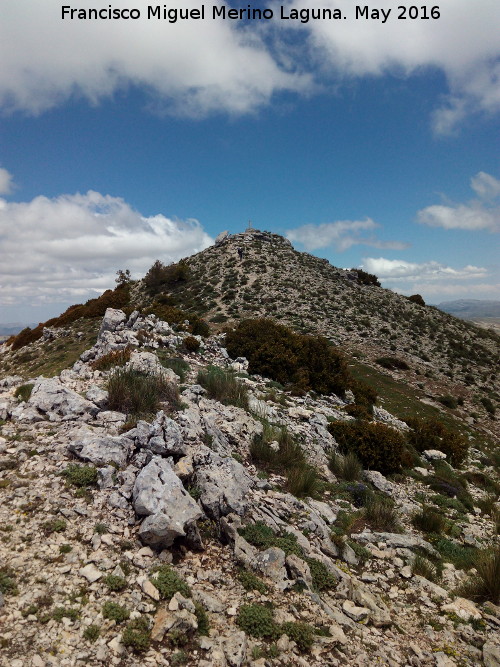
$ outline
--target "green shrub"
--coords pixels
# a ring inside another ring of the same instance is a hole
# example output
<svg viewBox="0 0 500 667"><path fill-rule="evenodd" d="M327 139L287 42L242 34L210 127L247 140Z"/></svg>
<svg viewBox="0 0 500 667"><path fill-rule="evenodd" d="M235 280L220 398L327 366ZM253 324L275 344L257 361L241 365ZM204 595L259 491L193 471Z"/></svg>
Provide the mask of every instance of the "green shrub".
<svg viewBox="0 0 500 667"><path fill-rule="evenodd" d="M316 591L328 590L336 587L337 582L334 576L322 562L313 558L304 558L305 562L309 565L314 587Z"/></svg>
<svg viewBox="0 0 500 667"><path fill-rule="evenodd" d="M122 643L126 646L131 648L135 652L144 652L149 649L151 641L151 633L149 627L149 620L144 616L132 620L126 627L122 636Z"/></svg>
<svg viewBox="0 0 500 667"><path fill-rule="evenodd" d="M443 560L452 564L459 569L468 569L474 566L477 550L471 547L463 546L444 537L439 537L435 539L431 539L432 544L439 552Z"/></svg>
<svg viewBox="0 0 500 667"><path fill-rule="evenodd" d="M180 283L184 283L188 281L191 273L189 267L183 259L178 263L165 266L160 260L156 260L144 277L144 283L150 294L156 294L164 288L171 288Z"/></svg>
<svg viewBox="0 0 500 667"><path fill-rule="evenodd" d="M193 336L187 336L184 340L183 342L185 347L188 352L196 352L199 350L200 346L200 341L196 338Z"/></svg>
<svg viewBox="0 0 500 667"><path fill-rule="evenodd" d="M87 640L93 643L97 640L100 634L100 626L96 625L88 625L90 626L86 627L83 633L83 637Z"/></svg>
<svg viewBox="0 0 500 667"><path fill-rule="evenodd" d="M415 559L412 565L412 573L423 577L429 580L434 582L439 579L438 572L435 566L427 559L420 555L416 555Z"/></svg>
<svg viewBox="0 0 500 667"><path fill-rule="evenodd" d="M251 572L247 570L243 570L239 570L238 575L239 580L243 587L246 591L250 591L255 590L264 595L268 590L267 585L258 577Z"/></svg>
<svg viewBox="0 0 500 667"><path fill-rule="evenodd" d="M160 403L167 403L171 410L179 409L179 396L177 387L161 374L150 374L130 368L117 368L110 377L107 384L108 394L108 405L110 410L115 410L126 413L127 415L144 416L155 414L160 407Z"/></svg>
<svg viewBox="0 0 500 667"><path fill-rule="evenodd" d="M0 592L5 595L17 595L18 591L16 583L16 579L14 571L8 566L0 566Z"/></svg>
<svg viewBox="0 0 500 667"><path fill-rule="evenodd" d="M117 366L123 366L130 360L131 352L131 347L127 347L120 350L115 350L101 356L90 364L94 370L105 371Z"/></svg>
<svg viewBox="0 0 500 667"><path fill-rule="evenodd" d="M69 485L80 488L84 488L94 486L96 486L98 477L97 469L91 466L83 466L76 464L71 464L60 473L66 480Z"/></svg>
<svg viewBox="0 0 500 667"><path fill-rule="evenodd" d="M339 445L342 452L355 454L361 462L364 468L374 469L384 474L396 472L402 467L405 442L405 436L393 429L383 424L357 421L358 422L333 422L329 424L328 429Z"/></svg>
<svg viewBox="0 0 500 667"><path fill-rule="evenodd" d="M28 401L31 396L32 391L34 384L25 384L16 388L14 395L20 401L24 401L24 402Z"/></svg>
<svg viewBox="0 0 500 667"><path fill-rule="evenodd" d="M189 371L190 367L189 363L185 361L182 357L170 357L162 350L158 350L157 355L161 363L165 368L169 368L175 372L179 377L181 383L185 383L186 375Z"/></svg>
<svg viewBox="0 0 500 667"><path fill-rule="evenodd" d="M217 400L224 404L234 405L248 410L248 392L245 386L235 378L234 374L216 366L210 366L205 370L200 370L197 377L197 382L206 389L210 398Z"/></svg>
<svg viewBox="0 0 500 667"><path fill-rule="evenodd" d="M424 506L421 511L415 514L412 518L412 523L417 529L427 533L434 533L438 534L444 531L446 523L445 519L437 512L430 507Z"/></svg>
<svg viewBox="0 0 500 667"><path fill-rule="evenodd" d="M367 503L365 510L365 518L373 529L392 532L399 532L401 528L398 520L398 516L394 504L388 499L375 497Z"/></svg>
<svg viewBox="0 0 500 667"><path fill-rule="evenodd" d="M357 280L359 284L366 285L371 285L380 287L380 283L376 275L367 272L361 269L357 268L352 268L351 271L357 273Z"/></svg>
<svg viewBox="0 0 500 667"><path fill-rule="evenodd" d="M373 407L377 399L377 394L376 390L365 383L361 381L356 381L352 380L350 383L350 387L354 395L355 402L355 406L347 406L351 409L351 416L355 416L357 418L370 419L373 414ZM357 414L352 413L354 407L356 408Z"/></svg>
<svg viewBox="0 0 500 667"><path fill-rule="evenodd" d="M104 577L103 581L108 587L110 591L117 592L123 591L127 586L127 582L125 578L118 575L111 574Z"/></svg>
<svg viewBox="0 0 500 667"><path fill-rule="evenodd" d="M392 370L408 370L409 366L407 362L399 358L393 357L380 357L375 360L377 364L387 369Z"/></svg>
<svg viewBox="0 0 500 667"><path fill-rule="evenodd" d="M234 331L228 333L226 337L226 347L231 357L245 356L249 362L249 373L259 374L286 385L292 385L296 392L305 392L312 389L322 394L333 393L343 396L348 387L350 378L345 359L326 339L319 336L308 336L294 333L292 330L269 319L262 318L242 321Z"/></svg>
<svg viewBox="0 0 500 667"><path fill-rule="evenodd" d="M67 526L66 522L62 519L52 519L54 520L49 520L42 524L42 529L46 536L55 532L57 533L64 532Z"/></svg>
<svg viewBox="0 0 500 667"><path fill-rule="evenodd" d="M58 607L53 610L52 614L52 618L56 621L61 622L63 618L68 618L75 622L79 616L79 611L76 609L65 607Z"/></svg>
<svg viewBox="0 0 500 667"><path fill-rule="evenodd" d="M279 627L273 619L273 612L270 607L258 604L253 604L249 605L242 605L239 609L235 624L247 634L256 638L275 639L279 636Z"/></svg>
<svg viewBox="0 0 500 667"><path fill-rule="evenodd" d="M261 549L267 549L271 547L277 547L283 550L286 555L294 554L302 558L303 553L301 548L297 542L296 536L285 531L278 536L271 528L260 521L250 524L239 529L238 533L251 544Z"/></svg>
<svg viewBox="0 0 500 667"><path fill-rule="evenodd" d="M198 634L202 636L208 636L210 627L209 617L205 609L199 602L195 602L195 614L198 624Z"/></svg>
<svg viewBox="0 0 500 667"><path fill-rule="evenodd" d="M287 472L287 477L286 488L291 494L297 497L313 497L317 495L321 487L321 482L316 469L310 465L291 467Z"/></svg>
<svg viewBox="0 0 500 667"><path fill-rule="evenodd" d="M296 643L300 651L305 652L309 651L313 644L315 631L313 627L308 624L297 622L284 622L280 628L280 633L285 634Z"/></svg>
<svg viewBox="0 0 500 667"><path fill-rule="evenodd" d="M484 408L489 414L492 418L495 414L496 410L495 406L491 400L487 397L481 397L480 401Z"/></svg>
<svg viewBox="0 0 500 667"><path fill-rule="evenodd" d="M181 328L185 331L184 323L187 319L189 323L187 327L187 331L194 335L200 335L204 337L208 336L210 332L208 324L201 318L197 315L178 308L168 303L162 303L162 299L157 299L146 312L148 314L155 314L161 320L165 321L174 327Z"/></svg>
<svg viewBox="0 0 500 667"><path fill-rule="evenodd" d="M344 456L336 454L334 454L330 457L329 464L330 469L336 476L348 481L355 481L360 480L363 469L359 460L354 453L349 453Z"/></svg>
<svg viewBox="0 0 500 667"><path fill-rule="evenodd" d="M151 581L158 590L162 599L171 599L176 592L180 592L185 597L191 597L191 591L187 583L168 565L162 565L157 569L155 574Z"/></svg>
<svg viewBox="0 0 500 667"><path fill-rule="evenodd" d="M492 549L486 550L477 554L474 560L474 566L477 572L474 576L461 587L461 594L471 599L479 601L489 601L496 605L500 604L500 547L497 546Z"/></svg>
<svg viewBox="0 0 500 667"><path fill-rule="evenodd" d="M411 430L409 432L407 437L411 446L420 452L430 449L436 449L444 452L451 463L458 466L462 464L467 455L468 449L468 444L465 438L458 433L447 428L442 422L435 418L421 419L423 418L408 418L406 421Z"/></svg>
<svg viewBox="0 0 500 667"><path fill-rule="evenodd" d="M102 614L105 619L113 620L117 623L123 622L129 618L130 612L124 607L118 604L111 601L106 601L102 608Z"/></svg>
<svg viewBox="0 0 500 667"><path fill-rule="evenodd" d="M419 305L424 306L425 306L425 302L423 298L420 294L415 294L410 296L406 297L408 300Z"/></svg>
<svg viewBox="0 0 500 667"><path fill-rule="evenodd" d="M456 409L458 405L458 402L456 398L448 394L446 395L442 395L436 398L443 405L451 409Z"/></svg>

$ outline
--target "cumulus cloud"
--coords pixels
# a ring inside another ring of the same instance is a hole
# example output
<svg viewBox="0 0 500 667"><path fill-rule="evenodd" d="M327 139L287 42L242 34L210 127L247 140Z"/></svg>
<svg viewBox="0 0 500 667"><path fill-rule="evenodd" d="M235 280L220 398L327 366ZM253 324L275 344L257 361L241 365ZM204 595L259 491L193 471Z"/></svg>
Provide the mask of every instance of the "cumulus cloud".
<svg viewBox="0 0 500 667"><path fill-rule="evenodd" d="M363 259L362 268L369 272L374 273L381 279L389 279L392 281L413 281L426 279L426 281L443 280L472 279L483 278L488 274L485 268L468 265L460 269L455 269L435 261L430 261L422 263L410 262L398 259L387 259L382 257L376 258L367 257Z"/></svg>
<svg viewBox="0 0 500 667"><path fill-rule="evenodd" d="M471 179L471 188L475 191L479 198L470 200L467 204L445 205L433 205L420 210L417 214L418 222L431 226L447 229L480 230L486 230L492 232L500 231L500 206L497 201L500 196L500 180L484 172L480 172Z"/></svg>
<svg viewBox="0 0 500 667"><path fill-rule="evenodd" d="M13 186L13 182L12 175L5 169L0 167L0 195L6 195L11 193Z"/></svg>
<svg viewBox="0 0 500 667"><path fill-rule="evenodd" d="M344 251L355 245L365 245L382 249L405 249L409 245L398 241L381 241L373 236L375 235L363 236L363 232L377 229L381 226L368 217L363 220L355 221L348 220L319 224L309 224L287 231L286 236L292 242L301 243L308 251L334 246L337 251Z"/></svg>
<svg viewBox="0 0 500 667"><path fill-rule="evenodd" d="M141 18L137 20L62 20L60 0L9 2L2 10L2 25L0 37L0 104L8 109L20 109L36 114L62 103L72 96L82 96L93 104L121 89L136 86L146 90L170 112L194 116L220 110L236 113L249 112L267 102L276 91L309 89L310 76L288 71L274 60L256 31L236 30L232 21L216 20L180 20L174 24L154 18L147 19L147 7L141 5ZM182 8L199 9L201 5L197 0L185 0ZM99 6L107 10L107 3ZM79 3L87 8L89 3Z"/></svg>
<svg viewBox="0 0 500 667"><path fill-rule="evenodd" d="M198 115L222 110L232 113L246 113L268 103L274 94L284 91L308 93L317 88L355 78L388 74L408 76L430 71L443 72L447 82L440 108L435 111L432 124L438 133L449 133L468 116L478 112L492 114L500 111L500 43L498 39L500 4L497 0L447 0L438 19L398 20L400 0L389 0L383 5L392 11L387 21L354 17L356 4L338 0L324 0L321 8L342 9L348 20L280 20L280 2L273 5L276 18L272 21L239 22L212 18L210 5L206 6L208 17L204 20L186 20L171 24L164 20L146 19L145 5L140 20L62 20L60 0L25 0L3 4L0 40L0 103L3 107L37 113L62 103L72 96L83 96L93 104L120 89L134 86L153 94L155 106L177 114ZM291 9L306 10L318 9L316 0L287 0L284 11L288 17ZM185 0L183 8L193 9L201 6L197 0ZM214 4L229 6L219 0Z"/></svg>
<svg viewBox="0 0 500 667"><path fill-rule="evenodd" d="M178 221L160 214L146 218L120 198L89 191L85 194L64 195L51 199L40 196L27 203L8 202L0 198L0 227L2 231L2 243L0 247L0 304L7 305L39 304L66 301L70 303L87 299L114 285L117 269L130 269L134 277L142 277L156 259L168 263L208 247L212 241L196 220Z"/></svg>

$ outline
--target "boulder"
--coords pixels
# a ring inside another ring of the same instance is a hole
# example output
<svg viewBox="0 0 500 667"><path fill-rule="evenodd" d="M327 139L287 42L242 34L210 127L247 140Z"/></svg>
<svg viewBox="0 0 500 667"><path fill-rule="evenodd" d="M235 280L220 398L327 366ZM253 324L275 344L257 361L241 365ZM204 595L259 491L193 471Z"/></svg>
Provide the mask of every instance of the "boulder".
<svg viewBox="0 0 500 667"><path fill-rule="evenodd" d="M31 395L28 401L29 406L35 408L40 412L46 414L54 413L64 418L71 419L94 416L99 412L99 408L92 402L83 398L77 393L69 389L62 384L58 378L49 378L51 379L40 378L35 381Z"/></svg>
<svg viewBox="0 0 500 667"><path fill-rule="evenodd" d="M114 464L121 468L126 465L128 458L132 452L134 444L133 441L125 436L98 436L91 435L75 440L68 445L68 451L74 454L84 461L89 461L95 465L101 467L110 464Z"/></svg>
<svg viewBox="0 0 500 667"><path fill-rule="evenodd" d="M184 488L181 481L174 472L168 460L155 456L141 471L136 478L132 495L134 508L137 514L146 517L140 528L139 535L145 543L162 547L170 547L177 536L186 536L197 520L202 517L203 513L195 501Z"/></svg>
<svg viewBox="0 0 500 667"><path fill-rule="evenodd" d="M196 484L201 493L200 500L207 514L215 520L232 512L242 516L248 505L248 494L253 484L252 479L243 465L231 457L222 457L204 446L199 453L193 456L193 461L196 471Z"/></svg>
<svg viewBox="0 0 500 667"><path fill-rule="evenodd" d="M389 548L401 548L414 550L420 548L424 550L432 556L439 557L439 554L434 547L423 539L415 535L379 532L364 531L360 533L351 535L353 539L364 544L367 543L377 544L379 542L385 542Z"/></svg>
<svg viewBox="0 0 500 667"><path fill-rule="evenodd" d="M258 553L254 562L254 566L265 578L270 580L283 590L287 587L287 574L285 566L285 554L282 549L275 547L271 547Z"/></svg>
<svg viewBox="0 0 500 667"><path fill-rule="evenodd" d="M105 331L115 331L125 322L127 318L124 312L120 310L111 308L107 308L104 316L102 321L98 336L99 340Z"/></svg>

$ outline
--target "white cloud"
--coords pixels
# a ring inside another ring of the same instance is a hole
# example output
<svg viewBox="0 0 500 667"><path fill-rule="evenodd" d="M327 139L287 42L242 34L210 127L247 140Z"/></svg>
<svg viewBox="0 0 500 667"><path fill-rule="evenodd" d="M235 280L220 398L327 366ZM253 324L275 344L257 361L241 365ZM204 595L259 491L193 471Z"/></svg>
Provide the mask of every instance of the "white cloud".
<svg viewBox="0 0 500 667"><path fill-rule="evenodd" d="M396 259L391 260L382 257L376 258L367 257L362 260L362 268L371 273L375 273L378 277L392 282L401 281L411 281L424 280L426 281L468 279L484 278L487 274L487 270L485 268L468 265L460 269L455 269L435 261L430 261L422 263L417 263Z"/></svg>
<svg viewBox="0 0 500 667"><path fill-rule="evenodd" d="M471 187L481 199L470 200L467 204L445 205L432 205L417 212L417 222L431 226L447 229L480 230L484 229L493 232L500 231L500 206L494 202L500 195L500 181L494 177L484 172L480 172L471 179Z"/></svg>
<svg viewBox="0 0 500 667"><path fill-rule="evenodd" d="M309 224L287 231L286 236L292 242L300 242L308 251L333 246L339 251L344 251L355 245L365 245L382 249L395 249L400 250L408 247L408 244L397 241L380 241L372 235L365 237L361 232L375 230L381 226L368 217L363 220L355 221L348 220L319 224Z"/></svg>
<svg viewBox="0 0 500 667"><path fill-rule="evenodd" d="M8 109L20 109L36 114L62 103L72 96L82 96L94 104L118 90L136 85L147 91L166 111L193 116L221 110L236 113L249 112L269 101L274 92L286 90L300 91L309 88L310 76L288 72L275 62L256 31L236 30L231 20L186 20L171 24L167 21L147 17L146 5L142 5L140 20L61 20L61 2L57 0L24 0L20 2L3 3L2 16L3 33L0 39L0 104ZM198 8L202 5L195 0L185 0L183 8Z"/></svg>
<svg viewBox="0 0 500 667"><path fill-rule="evenodd" d="M213 242L196 220L178 221L160 215L144 217L121 198L90 191L85 194L63 195L53 199L40 196L27 203L13 203L0 199L0 227L2 231L2 243L0 247L0 304L36 304L56 302L79 302L101 293L105 288L113 287L117 269L130 269L134 277L142 277L156 259L168 263L208 247Z"/></svg>
<svg viewBox="0 0 500 667"><path fill-rule="evenodd" d="M500 196L500 180L482 171L471 179L471 186L478 196L484 199L493 199Z"/></svg>
<svg viewBox="0 0 500 667"><path fill-rule="evenodd" d="M439 20L397 19L400 0L387 0L383 8L392 8L388 22L354 17L356 4L338 0L323 0L322 8L341 8L349 20L311 20L307 23L280 19L280 3L273 4L276 20L247 22L212 19L210 5L206 5L208 19L182 21L172 24L162 20L96 21L61 20L61 3L57 0L24 0L20 2L4 2L0 40L0 106L39 113L78 95L94 103L120 90L135 86L150 93L154 99L153 107L177 114L198 115L221 110L236 114L252 111L269 102L275 93L285 91L308 93L328 82L335 86L348 79L389 74L408 76L428 71L441 71L448 81L442 105L433 116L434 129L440 133L450 132L468 116L478 112L491 114L500 112L500 42L497 35L500 22L500 3L496 0L449 0L441 6ZM284 4L286 16L291 8L310 10L319 6L315 0L290 0ZM199 0L185 0L183 8L200 8Z"/></svg>
<svg viewBox="0 0 500 667"><path fill-rule="evenodd" d="M12 175L5 169L0 167L0 195L6 195L12 193L13 183Z"/></svg>

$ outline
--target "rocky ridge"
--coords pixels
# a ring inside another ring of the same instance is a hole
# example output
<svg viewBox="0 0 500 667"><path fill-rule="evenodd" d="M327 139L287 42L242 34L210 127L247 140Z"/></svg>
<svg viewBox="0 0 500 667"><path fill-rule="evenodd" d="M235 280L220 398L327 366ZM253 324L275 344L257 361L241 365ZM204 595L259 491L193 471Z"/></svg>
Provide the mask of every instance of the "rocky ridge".
<svg viewBox="0 0 500 667"><path fill-rule="evenodd" d="M345 494L327 463L338 446L326 428L330 420L350 420L344 410L348 401L332 395L295 397L271 387L265 378L245 374L246 359L229 359L222 335L201 339L199 351L188 354L183 346L187 335L155 317L109 309L102 322L97 341L74 365L53 378L7 377L0 381L0 491L2 498L0 509L0 628L1 664L15 667L53 665L305 665L488 665L500 665L500 609L492 603L476 604L454 593L468 575L412 525L411 519L431 493L421 480L432 471L433 462L422 461L419 475L393 481L374 471L365 471L363 485L393 501L401 531L377 529L358 515L353 495ZM180 387L181 406L165 406L149 419L130 424L127 415L108 408L107 380L114 371L96 371L94 362L110 353L132 347L128 366L153 376L161 375ZM299 443L324 480L321 493L298 498L287 490L285 476L256 469L248 450L269 423L287 430ZM493 545L497 539L492 517L478 507L487 494L482 487L469 484L473 503L468 512L455 513L455 549ZM209 365L234 370L249 393L249 410L212 400L197 380L197 371ZM415 561L421 554L443 561L443 576L438 584L416 573ZM160 362L163 350L188 364L184 381ZM402 432L407 426L381 408L375 408L374 418ZM472 450L467 466L474 472L482 452ZM350 516L361 524L351 531L339 530ZM23 402L20 386L33 385ZM494 479L496 471L482 467Z"/></svg>

